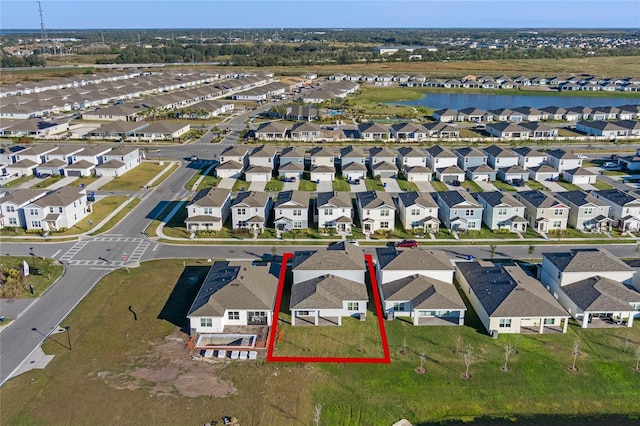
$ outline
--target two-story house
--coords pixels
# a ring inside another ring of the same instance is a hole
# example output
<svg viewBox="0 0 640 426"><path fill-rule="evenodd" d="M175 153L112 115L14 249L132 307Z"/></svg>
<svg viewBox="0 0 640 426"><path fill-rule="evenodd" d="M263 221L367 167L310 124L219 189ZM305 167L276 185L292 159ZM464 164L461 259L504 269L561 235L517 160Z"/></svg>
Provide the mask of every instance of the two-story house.
<svg viewBox="0 0 640 426"><path fill-rule="evenodd" d="M294 146L292 147L287 147L282 150L279 156L279 160L278 173L279 177L288 178L296 178L298 179L302 177L304 170L304 163L305 153L303 149Z"/></svg>
<svg viewBox="0 0 640 426"><path fill-rule="evenodd" d="M601 200L610 206L609 216L613 221L613 225L624 232L629 231L634 232L640 230L640 195L634 191L630 191L624 192L616 189L595 191L591 193L595 198Z"/></svg>
<svg viewBox="0 0 640 426"><path fill-rule="evenodd" d="M246 191L238 194L233 201L231 205L232 215L232 229L248 229L255 234L262 233L265 227L271 211L273 202L269 194L263 192L251 191Z"/></svg>
<svg viewBox="0 0 640 426"><path fill-rule="evenodd" d="M398 214L401 222L405 230L416 232L417 231L424 233L437 233L440 223L438 216L438 206L430 193L421 193L413 191L411 192L403 192L398 194Z"/></svg>
<svg viewBox="0 0 640 426"><path fill-rule="evenodd" d="M608 251L595 248L571 249L569 252L542 253L542 265L539 269L540 280L569 313L574 318L580 322L584 329L594 322L599 322L608 327L619 325L632 327L634 317L640 316L640 292L633 290L631 287L635 271Z"/></svg>
<svg viewBox="0 0 640 426"><path fill-rule="evenodd" d="M381 148L379 147L369 148L369 168L373 177L379 176L383 178L397 178L398 169L395 164L396 162L397 153L386 147Z"/></svg>
<svg viewBox="0 0 640 426"><path fill-rule="evenodd" d="M525 206L525 217L529 222L529 226L538 232L545 233L552 231L557 231L566 230L569 216L569 207L561 202L556 198L539 190L530 190L516 193L515 197Z"/></svg>
<svg viewBox="0 0 640 426"><path fill-rule="evenodd" d="M408 168L419 166L426 167L426 152L420 148L410 147L402 147L398 149L398 153L396 161L398 168L404 170Z"/></svg>
<svg viewBox="0 0 640 426"><path fill-rule="evenodd" d="M531 167L538 167L546 164L547 160L547 154L531 148L527 147L520 147L511 149L513 153L517 155L518 159L518 165L526 170Z"/></svg>
<svg viewBox="0 0 640 426"><path fill-rule="evenodd" d="M23 207L25 215L26 226L27 230L41 230L45 232L71 228L79 221L88 216L90 212L87 205L86 194L84 190L77 187L69 186L65 186L53 191L42 197L37 199Z"/></svg>
<svg viewBox="0 0 640 426"><path fill-rule="evenodd" d="M580 231L593 232L599 233L606 231L610 231L613 221L609 216L610 206L603 201L584 191L575 190L556 193L556 197L567 205L570 209L568 220L568 225Z"/></svg>
<svg viewBox="0 0 640 426"><path fill-rule="evenodd" d="M435 145L426 149L426 155L427 159L426 164L427 167L434 171L456 165L458 160L456 155L452 152L446 148L443 148L438 145Z"/></svg>
<svg viewBox="0 0 640 426"><path fill-rule="evenodd" d="M363 233L367 235L379 231L390 231L394 229L395 225L395 205L389 193L381 191L366 191L356 193L356 203L361 223Z"/></svg>
<svg viewBox="0 0 640 426"><path fill-rule="evenodd" d="M393 248L385 247L376 250L378 261L378 280L384 312L388 319L394 319L398 317L409 317L414 325L463 325L466 308L464 303L453 284L453 277L455 269L445 253L439 250L428 251L420 250L397 251Z"/></svg>
<svg viewBox="0 0 640 426"><path fill-rule="evenodd" d="M131 146L119 146L103 154L102 163L95 167L95 172L96 176L104 176L117 177L138 166L141 161L138 148Z"/></svg>
<svg viewBox="0 0 640 426"><path fill-rule="evenodd" d="M24 207L46 195L47 191L45 190L29 189L17 189L17 190L3 197L0 197L0 229L2 228L13 227L26 228L26 224Z"/></svg>
<svg viewBox="0 0 640 426"><path fill-rule="evenodd" d="M335 169L335 155L333 151L324 147L315 147L310 150L310 178L312 182L329 181L334 181L336 172Z"/></svg>
<svg viewBox="0 0 640 426"><path fill-rule="evenodd" d="M477 230L481 229L483 209L476 199L469 193L465 191L445 191L443 192L438 192L435 196L439 209L439 217L443 226L454 231Z"/></svg>
<svg viewBox="0 0 640 426"><path fill-rule="evenodd" d="M217 188L208 188L199 191L193 199L187 204L187 219L185 219L186 228L191 232L202 231L220 231L231 213L231 192L229 189Z"/></svg>
<svg viewBox="0 0 640 426"><path fill-rule="evenodd" d="M568 152L562 149L555 149L547 152L547 164L561 172L582 167L583 160L579 158L574 154Z"/></svg>
<svg viewBox="0 0 640 426"><path fill-rule="evenodd" d="M353 206L350 194L346 192L332 192L319 192L316 203L318 222L319 229L336 229L336 233L350 235L353 224Z"/></svg>
<svg viewBox="0 0 640 426"><path fill-rule="evenodd" d="M472 147L466 147L462 148L459 148L454 151L458 159L457 164L462 170L467 171L467 169L487 164L487 155L476 149Z"/></svg>
<svg viewBox="0 0 640 426"><path fill-rule="evenodd" d="M340 155L341 165L343 168L348 165L355 162L362 165L366 165L367 156L362 148L351 145L345 147L340 150Z"/></svg>
<svg viewBox="0 0 640 426"><path fill-rule="evenodd" d="M274 206L275 215L274 224L275 228L279 231L288 232L295 229L305 229L309 227L309 192L301 191L290 191L282 191L278 193Z"/></svg>
<svg viewBox="0 0 640 426"><path fill-rule="evenodd" d="M236 179L241 177L242 174L249 164L249 159L248 157L249 151L248 147L236 145L225 148L219 157L219 163L215 170L216 176L222 178L232 178Z"/></svg>
<svg viewBox="0 0 640 426"><path fill-rule="evenodd" d="M495 170L497 171L502 168L505 168L518 165L518 156L511 151L500 147L496 145L491 145L491 146L484 148L483 151L487 156L487 164Z"/></svg>
<svg viewBox="0 0 640 426"><path fill-rule="evenodd" d="M512 232L525 232L527 227L528 220L524 219L525 213L525 208L523 204L514 198L515 197L507 192L497 191L488 191L475 194L477 200L483 208L483 215L482 220L486 227L492 230L506 229Z"/></svg>
<svg viewBox="0 0 640 426"><path fill-rule="evenodd" d="M37 146L32 146L17 152L13 155L14 162L6 166L5 170L7 174L17 174L21 176L28 175L33 175L36 171L37 167L44 162L44 156L54 151L58 148L54 146L39 145Z"/></svg>

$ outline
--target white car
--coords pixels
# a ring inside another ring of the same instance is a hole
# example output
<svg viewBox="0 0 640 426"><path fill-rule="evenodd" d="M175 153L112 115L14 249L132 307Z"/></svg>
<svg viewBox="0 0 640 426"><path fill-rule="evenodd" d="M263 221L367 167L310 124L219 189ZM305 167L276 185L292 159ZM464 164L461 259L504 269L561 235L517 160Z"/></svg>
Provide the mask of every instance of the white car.
<svg viewBox="0 0 640 426"><path fill-rule="evenodd" d="M617 164L612 162L605 162L603 165L604 168L612 168L617 167Z"/></svg>
<svg viewBox="0 0 640 426"><path fill-rule="evenodd" d="M577 156L576 154L577 158L582 159L587 159L588 157L586 155L582 154L577 154Z"/></svg>

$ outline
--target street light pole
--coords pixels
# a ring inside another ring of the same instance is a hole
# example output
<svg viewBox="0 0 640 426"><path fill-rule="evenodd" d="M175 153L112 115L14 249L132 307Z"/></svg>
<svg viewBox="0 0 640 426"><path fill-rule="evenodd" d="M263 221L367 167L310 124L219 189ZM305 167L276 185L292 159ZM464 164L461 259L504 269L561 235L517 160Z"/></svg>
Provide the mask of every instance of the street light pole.
<svg viewBox="0 0 640 426"><path fill-rule="evenodd" d="M70 326L64 326L63 328L65 329L67 334L68 340L69 350L71 351L72 349L70 337L70 331L69 333Z"/></svg>

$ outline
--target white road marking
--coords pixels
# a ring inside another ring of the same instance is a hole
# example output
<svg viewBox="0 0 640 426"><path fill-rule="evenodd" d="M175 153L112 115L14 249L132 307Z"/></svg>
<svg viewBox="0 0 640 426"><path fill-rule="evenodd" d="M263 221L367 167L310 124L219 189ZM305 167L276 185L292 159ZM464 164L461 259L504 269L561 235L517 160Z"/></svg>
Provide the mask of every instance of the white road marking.
<svg viewBox="0 0 640 426"><path fill-rule="evenodd" d="M60 253L61 249L60 249L54 253L51 257L54 258Z"/></svg>
<svg viewBox="0 0 640 426"><path fill-rule="evenodd" d="M156 244L152 250L153 251L155 252L158 248L159 246L159 244Z"/></svg>
<svg viewBox="0 0 640 426"><path fill-rule="evenodd" d="M92 270L105 270L112 271L116 269L114 268L106 268L94 267L89 268Z"/></svg>

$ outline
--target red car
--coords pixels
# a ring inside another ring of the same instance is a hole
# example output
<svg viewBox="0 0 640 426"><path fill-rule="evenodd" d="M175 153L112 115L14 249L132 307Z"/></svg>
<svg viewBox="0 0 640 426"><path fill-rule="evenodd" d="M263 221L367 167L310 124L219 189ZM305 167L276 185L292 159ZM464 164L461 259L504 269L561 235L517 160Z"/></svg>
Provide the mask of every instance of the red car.
<svg viewBox="0 0 640 426"><path fill-rule="evenodd" d="M395 247L400 248L409 248L413 249L417 247L418 247L418 245L417 241L413 240L403 240L395 243Z"/></svg>

